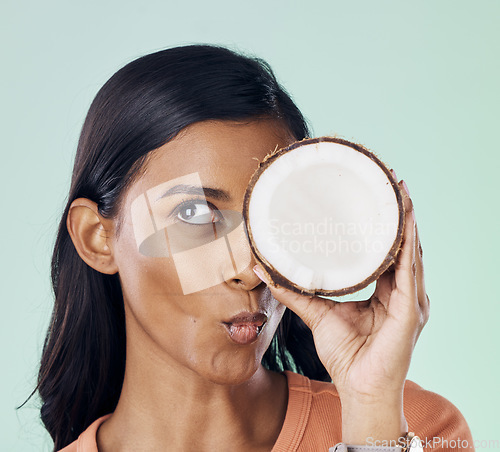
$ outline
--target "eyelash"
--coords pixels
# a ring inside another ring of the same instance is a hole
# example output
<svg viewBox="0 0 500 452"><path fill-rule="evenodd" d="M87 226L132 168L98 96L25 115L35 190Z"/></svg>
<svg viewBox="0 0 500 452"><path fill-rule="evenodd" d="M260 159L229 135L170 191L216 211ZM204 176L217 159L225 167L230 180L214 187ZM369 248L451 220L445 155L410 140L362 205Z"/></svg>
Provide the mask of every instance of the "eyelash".
<svg viewBox="0 0 500 452"><path fill-rule="evenodd" d="M177 205L175 209L171 212L170 216L173 217L177 217L178 214L181 209L186 205L197 203L197 202L206 204L209 208L215 211L218 216L222 219L222 215L218 209L213 204L209 202L205 199L200 199L194 198L196 199L185 199L181 201L181 203ZM206 226L206 224L186 223L195 226Z"/></svg>

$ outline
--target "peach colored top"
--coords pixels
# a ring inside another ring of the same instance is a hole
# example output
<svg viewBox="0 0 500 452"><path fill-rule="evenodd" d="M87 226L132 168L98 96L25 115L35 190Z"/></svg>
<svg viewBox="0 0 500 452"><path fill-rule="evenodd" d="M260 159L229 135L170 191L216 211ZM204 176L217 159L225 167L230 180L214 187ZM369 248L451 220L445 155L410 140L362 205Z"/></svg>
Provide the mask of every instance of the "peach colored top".
<svg viewBox="0 0 500 452"><path fill-rule="evenodd" d="M284 424L277 440L271 452L327 452L329 448L342 441L341 434L341 405L339 396L334 385L330 383L316 381L289 371L284 371L288 384L288 403ZM425 390L412 381L406 379L404 391L404 412L410 431L414 432L431 447L424 447L425 452L432 451L457 450L450 447L443 447L444 440L448 440L449 445L453 445L452 440L466 440L469 446L473 445L471 433L465 419L457 408L445 398L435 393ZM72 443L59 452L98 452L96 438L98 428L112 414L108 414L96 420ZM435 440L433 448L431 442L434 437L442 438L440 447Z"/></svg>

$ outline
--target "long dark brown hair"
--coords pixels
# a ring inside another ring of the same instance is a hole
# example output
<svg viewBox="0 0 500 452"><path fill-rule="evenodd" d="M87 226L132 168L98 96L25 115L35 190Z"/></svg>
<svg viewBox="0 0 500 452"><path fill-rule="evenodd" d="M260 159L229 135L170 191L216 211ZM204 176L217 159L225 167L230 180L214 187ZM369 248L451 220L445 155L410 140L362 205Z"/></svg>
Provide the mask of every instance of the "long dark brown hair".
<svg viewBox="0 0 500 452"><path fill-rule="evenodd" d="M42 354L37 387L42 401L41 418L54 441L54 450L58 450L73 441L98 417L114 411L118 401L124 376L126 336L123 299L118 276L99 273L87 265L78 255L67 230L66 220L70 205L76 198L87 198L97 203L100 214L107 218L113 218L118 214L123 193L140 172L148 153L169 141L190 124L208 119L236 120L266 117L282 120L297 140L309 136L308 124L290 97L277 81L269 65L260 59L241 55L222 47L207 45L193 45L168 49L144 56L126 65L112 76L98 92L85 119L78 145L67 204L62 216L52 258L51 276L55 298L55 303ZM310 331L294 313L287 309L262 363L272 371L293 370L314 379L329 381L330 377L318 358Z"/></svg>

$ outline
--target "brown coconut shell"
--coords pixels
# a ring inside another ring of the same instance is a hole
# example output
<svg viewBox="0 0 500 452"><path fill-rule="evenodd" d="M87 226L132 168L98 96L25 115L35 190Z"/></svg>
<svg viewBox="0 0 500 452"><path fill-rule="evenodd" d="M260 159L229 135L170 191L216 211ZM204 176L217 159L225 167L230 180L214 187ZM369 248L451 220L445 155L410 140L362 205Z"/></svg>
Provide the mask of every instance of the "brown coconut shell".
<svg viewBox="0 0 500 452"><path fill-rule="evenodd" d="M245 228L252 252L256 259L270 276L273 284L292 290L300 294L328 296L341 296L357 292L375 281L394 264L402 244L405 219L405 209L402 194L399 185L386 165L372 152L363 146L337 137L324 136L316 138L308 138L294 143L284 148L273 150L261 161L251 177L244 197L243 210L243 216L246 228ZM332 142L347 146L365 155L378 165L384 172L394 191L397 200L399 215L396 238L385 258L378 268L368 277L354 285L337 290L325 290L320 288L308 289L302 287L280 274L268 260L261 254L254 241L249 216L249 207L253 189L262 174L278 159L285 154L301 146L320 143L321 142Z"/></svg>

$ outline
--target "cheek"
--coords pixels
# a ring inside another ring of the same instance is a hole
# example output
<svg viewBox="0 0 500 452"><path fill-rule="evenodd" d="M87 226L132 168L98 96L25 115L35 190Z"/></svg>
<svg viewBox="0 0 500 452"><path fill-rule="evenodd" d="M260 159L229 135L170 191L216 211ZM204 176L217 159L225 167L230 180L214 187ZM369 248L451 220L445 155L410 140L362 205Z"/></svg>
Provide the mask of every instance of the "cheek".
<svg viewBox="0 0 500 452"><path fill-rule="evenodd" d="M149 257L140 254L135 243L131 240L122 239L115 249L115 256L118 267L126 314L128 340L141 338L142 333L146 333L144 337L149 337L162 348L174 343L180 344L181 330L185 332L196 327L194 319L197 313L184 313L180 306L176 306L175 301L182 293L173 261L169 258Z"/></svg>
<svg viewBox="0 0 500 452"><path fill-rule="evenodd" d="M161 356L163 361L179 363L185 367L194 368L202 366L202 360L206 359L213 339L206 334L211 331L204 323L202 306L182 295L172 262L162 262L161 266L157 262L133 266L127 266L126 270L120 273L120 278L124 297L127 331L127 341L134 344L137 349L143 351L154 351L156 356Z"/></svg>
<svg viewBox="0 0 500 452"><path fill-rule="evenodd" d="M125 304L128 305L134 316L138 319L147 319L151 322L162 324L166 323L170 317L173 322L172 315L174 314L169 302L169 298L174 297L179 290L177 278L172 264L165 259L153 259L155 258L144 259L140 258L133 261L131 259L124 265L119 266L119 275Z"/></svg>
<svg viewBox="0 0 500 452"><path fill-rule="evenodd" d="M136 240L132 232L132 226L130 222L114 245L114 251L116 263L118 267L124 297L130 300L141 299L150 299L160 294L164 295L169 292L174 295L182 292L178 279L174 263L172 259L168 257L154 257L146 255L139 250Z"/></svg>
<svg viewBox="0 0 500 452"><path fill-rule="evenodd" d="M177 281L173 267L166 259L144 258L139 257L135 260L130 259L119 266L119 272L127 318L127 335L130 336L130 332L135 331L132 327L133 322L146 332L147 336L155 338L155 342L163 342L162 337L168 342L169 336L176 335L180 320L169 299L175 296Z"/></svg>
<svg viewBox="0 0 500 452"><path fill-rule="evenodd" d="M190 367L200 365L200 361L211 359L208 355L213 344L217 348L217 340L220 336L210 314L212 306L210 302L214 297L200 294L184 295L173 259L149 257L141 255L133 242L123 240L115 251L125 306L127 326L127 340L142 344L141 347L153 347L166 358L172 357Z"/></svg>

